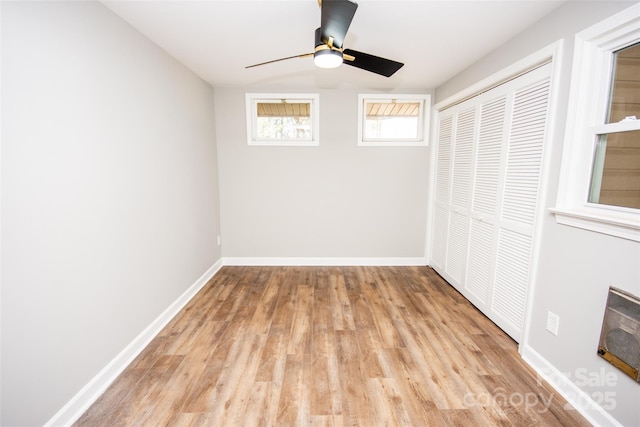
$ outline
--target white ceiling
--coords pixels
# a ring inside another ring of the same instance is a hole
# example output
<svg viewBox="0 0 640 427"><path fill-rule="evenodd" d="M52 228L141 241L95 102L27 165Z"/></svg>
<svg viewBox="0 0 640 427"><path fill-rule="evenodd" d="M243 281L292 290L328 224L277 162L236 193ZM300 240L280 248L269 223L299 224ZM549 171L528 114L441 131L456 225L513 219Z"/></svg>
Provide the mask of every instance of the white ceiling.
<svg viewBox="0 0 640 427"><path fill-rule="evenodd" d="M401 1L361 0L344 43L344 47L406 63L391 79L345 65L331 70L314 68L312 58L298 58L250 69L243 68L252 64L313 51L314 32L320 23L320 9L316 0L261 1L231 0L211 0L189 1L184 0L122 1L104 0L104 4L213 86L280 86L288 88L306 87L331 88L364 87L371 89L428 89L436 87L501 45L563 3L559 0L446 1L424 0Z"/></svg>

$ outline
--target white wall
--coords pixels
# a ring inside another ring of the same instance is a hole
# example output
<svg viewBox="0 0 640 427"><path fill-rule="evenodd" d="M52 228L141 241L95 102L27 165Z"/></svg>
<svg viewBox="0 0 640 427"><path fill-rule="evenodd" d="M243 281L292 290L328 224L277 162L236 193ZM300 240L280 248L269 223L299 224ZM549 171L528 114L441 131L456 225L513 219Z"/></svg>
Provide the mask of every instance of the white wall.
<svg viewBox="0 0 640 427"><path fill-rule="evenodd" d="M221 257L216 242L219 225L213 89L97 2L2 2L2 302L2 426L41 426Z"/></svg>
<svg viewBox="0 0 640 427"><path fill-rule="evenodd" d="M357 132L358 92L354 90L320 90L320 145L316 147L260 147L247 145L245 114L245 92L279 92L272 88L215 88L217 135L220 165L221 223L224 240L222 245L224 258L280 258L285 257L336 258L423 258L428 185L429 147L357 147Z"/></svg>
<svg viewBox="0 0 640 427"><path fill-rule="evenodd" d="M528 358L540 357L539 361L567 376L572 383L597 402L603 402L603 407L623 426L640 426L640 386L601 358L596 354L608 288L611 284L640 296L640 244L626 240L556 224L554 215L546 214L544 218L539 261L535 277L531 323L521 352ZM547 209L555 206L567 109L574 34L634 3L630 2L578 2L570 1L504 46L455 77L437 89L437 99L441 100L542 48L557 40L564 39L564 51L560 59L562 74L560 81L559 112L557 116L550 161L550 179L544 204ZM555 336L546 331L546 317L549 310L560 316L559 336ZM609 385L599 384L607 382L607 378L615 378Z"/></svg>

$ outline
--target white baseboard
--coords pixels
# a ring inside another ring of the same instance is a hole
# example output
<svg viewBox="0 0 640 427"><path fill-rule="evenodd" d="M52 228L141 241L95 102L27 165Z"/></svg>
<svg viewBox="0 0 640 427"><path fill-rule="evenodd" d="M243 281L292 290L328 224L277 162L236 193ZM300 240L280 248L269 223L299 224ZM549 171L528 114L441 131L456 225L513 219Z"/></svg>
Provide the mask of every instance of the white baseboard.
<svg viewBox="0 0 640 427"><path fill-rule="evenodd" d="M180 296L157 318L110 362L63 407L46 423L44 427L51 427L70 426L100 397L109 386L124 370L197 293L224 265L241 266L422 266L427 265L426 258L318 258L296 257L291 258L241 257L229 257L220 259L213 265L192 285Z"/></svg>
<svg viewBox="0 0 640 427"><path fill-rule="evenodd" d="M223 265L236 266L425 266L428 264L426 258L422 257L412 257L408 258L398 257L383 258L375 257L344 258L340 257L223 257L222 260Z"/></svg>
<svg viewBox="0 0 640 427"><path fill-rule="evenodd" d="M108 364L62 408L46 423L44 427L51 427L70 426L100 397L109 386L158 334L217 272L223 265L222 260L218 260L215 264L208 269L201 277L182 294L156 319Z"/></svg>
<svg viewBox="0 0 640 427"><path fill-rule="evenodd" d="M538 375L548 383L576 410L589 422L594 426L609 427L624 427L585 392L581 389L543 357L530 347L525 345L520 351L522 358L535 370Z"/></svg>
<svg viewBox="0 0 640 427"><path fill-rule="evenodd" d="M171 320L224 265L237 266L423 266L428 265L426 258L321 258L295 257L288 258L272 257L223 257L213 265L191 286L180 296L115 358L107 365L62 408L46 423L44 427L70 426L100 397L109 386ZM594 426L623 427L611 415L531 347L524 345L520 350L522 358L571 405Z"/></svg>

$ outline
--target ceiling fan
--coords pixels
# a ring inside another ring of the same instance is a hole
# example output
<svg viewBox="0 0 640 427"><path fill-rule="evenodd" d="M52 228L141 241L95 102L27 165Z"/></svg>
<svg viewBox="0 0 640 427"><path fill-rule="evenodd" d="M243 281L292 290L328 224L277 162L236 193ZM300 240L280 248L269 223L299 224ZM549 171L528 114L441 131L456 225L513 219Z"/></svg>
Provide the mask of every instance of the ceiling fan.
<svg viewBox="0 0 640 427"><path fill-rule="evenodd" d="M321 26L315 30L315 47L314 52L291 56L251 65L244 68L250 68L290 59L306 57L313 57L315 65L322 68L334 68L344 64L389 77L401 68L405 64L398 62L350 49L344 49L343 44L346 34L358 6L355 2L348 0L318 0L321 10Z"/></svg>

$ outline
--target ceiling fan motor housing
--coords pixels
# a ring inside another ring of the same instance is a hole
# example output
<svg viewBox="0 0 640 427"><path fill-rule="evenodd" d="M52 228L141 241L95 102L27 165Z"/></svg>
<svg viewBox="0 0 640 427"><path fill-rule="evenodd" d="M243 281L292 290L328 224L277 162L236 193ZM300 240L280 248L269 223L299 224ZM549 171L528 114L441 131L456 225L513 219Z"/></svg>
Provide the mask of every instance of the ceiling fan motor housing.
<svg viewBox="0 0 640 427"><path fill-rule="evenodd" d="M314 45L314 47L317 48L321 45L325 45L326 44L322 39L322 29L323 28L319 27L315 30Z"/></svg>
<svg viewBox="0 0 640 427"><path fill-rule="evenodd" d="M332 47L330 42L328 43L322 39L322 29L318 27L315 31L315 38L314 43L315 47L313 57L314 55L314 63L318 66L324 68L334 68L339 66L343 61L343 55L342 51Z"/></svg>

